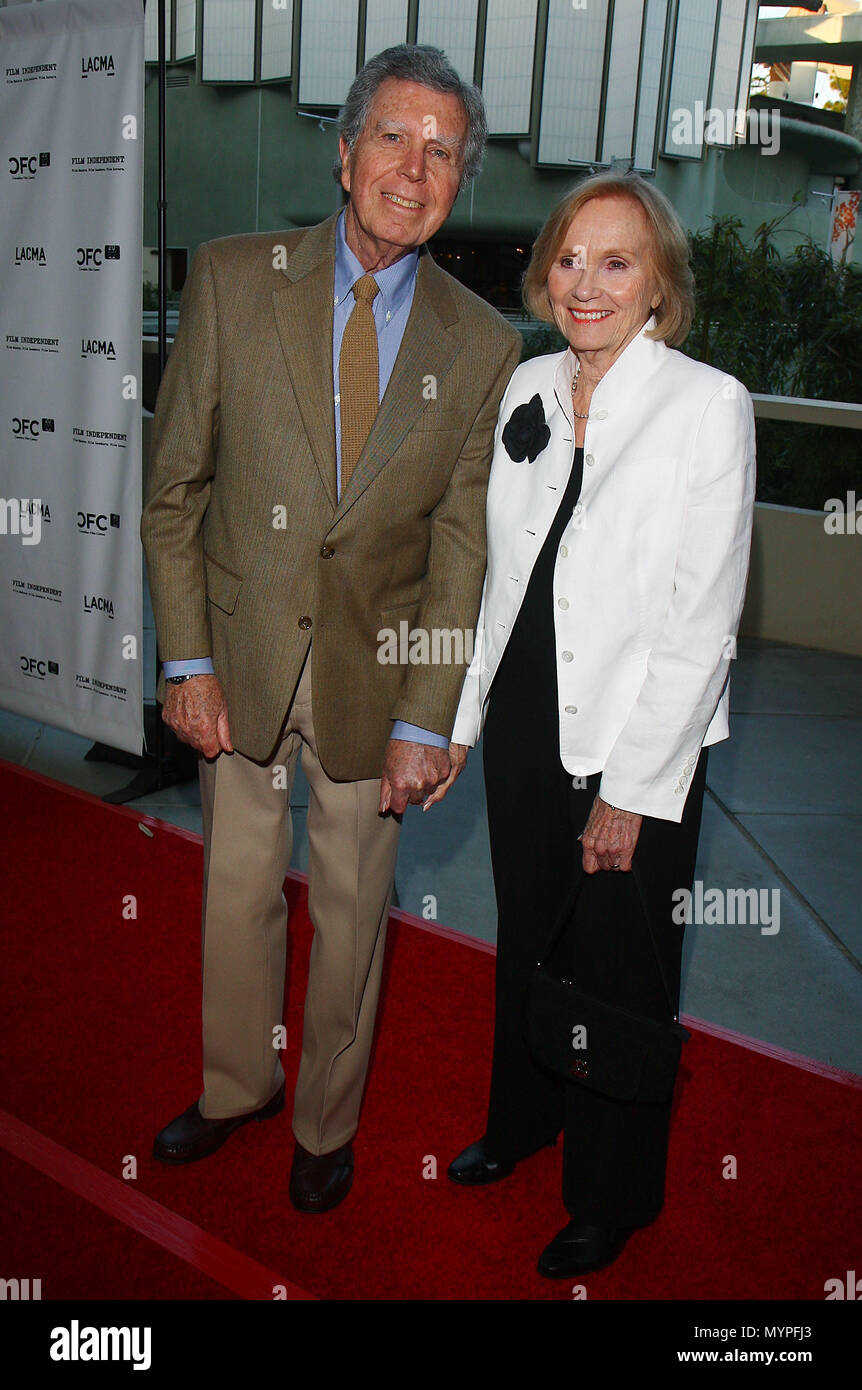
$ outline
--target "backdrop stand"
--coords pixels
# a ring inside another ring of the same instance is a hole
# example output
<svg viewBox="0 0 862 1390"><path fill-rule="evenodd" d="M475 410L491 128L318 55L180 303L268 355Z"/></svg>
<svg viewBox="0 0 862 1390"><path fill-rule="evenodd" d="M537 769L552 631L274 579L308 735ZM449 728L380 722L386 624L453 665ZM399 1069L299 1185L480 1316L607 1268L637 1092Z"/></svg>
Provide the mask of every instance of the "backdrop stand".
<svg viewBox="0 0 862 1390"><path fill-rule="evenodd" d="M149 707L144 701L145 747L153 747L153 754L129 755L97 743L87 753L86 760L96 760L140 768L129 785L101 797L108 804L123 804L196 777L197 755L189 746L181 743L163 723L158 702ZM158 284L158 381L162 379L167 357L166 217L166 29L165 0L158 0L158 233L157 250ZM156 680L159 672L158 652L156 658Z"/></svg>

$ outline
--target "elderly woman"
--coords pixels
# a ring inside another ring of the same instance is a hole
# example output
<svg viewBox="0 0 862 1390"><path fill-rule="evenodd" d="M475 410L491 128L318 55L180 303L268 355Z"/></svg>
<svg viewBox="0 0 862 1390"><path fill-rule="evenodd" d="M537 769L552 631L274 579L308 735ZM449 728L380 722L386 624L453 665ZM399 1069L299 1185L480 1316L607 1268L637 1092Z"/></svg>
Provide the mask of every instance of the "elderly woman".
<svg viewBox="0 0 862 1390"><path fill-rule="evenodd" d="M517 367L501 403L487 502L488 562L475 657L467 673L453 734L453 775L482 730L493 873L499 916L493 1063L486 1133L450 1164L449 1177L465 1185L502 1180L523 1160L564 1133L562 1195L570 1220L543 1251L538 1268L549 1277L578 1274L612 1262L633 1230L654 1220L663 1204L671 1100L622 1099L552 1072L536 1060L525 1038L530 981L568 898L575 904L559 950L564 975L595 998L650 1019L672 1022L678 1006L682 934L673 912L673 890L692 887L709 745L728 737L728 676L745 591L753 506L755 442L751 397L739 382L674 350L686 339L694 310L686 234L664 195L636 176L603 174L586 179L556 207L535 244L523 289L531 313L558 326L570 346Z"/></svg>

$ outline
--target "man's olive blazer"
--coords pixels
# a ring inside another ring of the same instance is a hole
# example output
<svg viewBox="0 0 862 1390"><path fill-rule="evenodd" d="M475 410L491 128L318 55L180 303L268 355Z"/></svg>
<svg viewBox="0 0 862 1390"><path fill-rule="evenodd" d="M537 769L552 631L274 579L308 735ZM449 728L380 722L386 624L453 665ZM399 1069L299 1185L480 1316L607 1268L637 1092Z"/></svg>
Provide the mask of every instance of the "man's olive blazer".
<svg viewBox="0 0 862 1390"><path fill-rule="evenodd" d="M485 563L485 497L499 400L519 357L520 337L493 309L439 268L425 249L421 252L414 297L398 356L369 439L340 501L336 495L332 345L335 215L314 228L220 238L199 247L183 293L179 328L158 396L142 529L161 660L211 657L226 696L233 746L258 762L272 756L310 644L315 728L321 762L335 781L377 778L395 718L449 736L466 666L389 664L378 661L381 628L471 629L476 622Z"/></svg>

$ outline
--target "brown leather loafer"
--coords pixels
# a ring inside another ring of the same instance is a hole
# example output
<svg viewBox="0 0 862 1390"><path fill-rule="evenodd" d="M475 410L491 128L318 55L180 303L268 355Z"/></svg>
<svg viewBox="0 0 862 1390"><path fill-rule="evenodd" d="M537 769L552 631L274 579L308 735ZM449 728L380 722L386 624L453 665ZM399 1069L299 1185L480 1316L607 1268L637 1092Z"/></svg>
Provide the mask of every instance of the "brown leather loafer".
<svg viewBox="0 0 862 1390"><path fill-rule="evenodd" d="M216 1119L208 1119L201 1116L197 1101L159 1133L154 1142L153 1157L166 1164L178 1164L196 1161L211 1154L221 1147L234 1131L252 1120L260 1121L273 1117L283 1110L285 1102L285 1088L283 1082L278 1092L260 1109L239 1116Z"/></svg>
<svg viewBox="0 0 862 1390"><path fill-rule="evenodd" d="M294 1207L303 1212L323 1212L331 1209L343 1200L350 1189L353 1179L354 1165L352 1147L349 1143L327 1154L318 1156L308 1152L297 1141L290 1175L289 1196Z"/></svg>

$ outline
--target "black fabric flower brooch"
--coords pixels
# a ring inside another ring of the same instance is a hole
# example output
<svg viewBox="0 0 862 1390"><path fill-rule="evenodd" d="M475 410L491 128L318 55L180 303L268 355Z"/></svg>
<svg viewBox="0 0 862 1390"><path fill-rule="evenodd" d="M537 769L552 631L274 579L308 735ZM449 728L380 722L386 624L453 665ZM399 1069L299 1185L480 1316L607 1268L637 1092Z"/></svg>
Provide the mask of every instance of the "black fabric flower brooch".
<svg viewBox="0 0 862 1390"><path fill-rule="evenodd" d="M537 392L527 404L520 405L513 412L502 433L502 442L507 452L513 461L520 463L526 458L532 463L545 448L550 440L550 430L545 420L541 397Z"/></svg>

